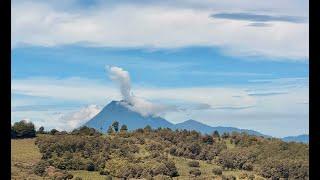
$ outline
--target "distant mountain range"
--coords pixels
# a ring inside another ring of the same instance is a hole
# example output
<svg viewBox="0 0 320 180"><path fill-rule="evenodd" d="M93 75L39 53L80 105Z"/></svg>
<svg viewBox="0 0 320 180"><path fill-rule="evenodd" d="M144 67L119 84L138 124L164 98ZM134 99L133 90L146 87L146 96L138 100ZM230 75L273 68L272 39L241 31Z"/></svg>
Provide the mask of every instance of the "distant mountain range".
<svg viewBox="0 0 320 180"><path fill-rule="evenodd" d="M268 137L272 136L265 135L256 131L252 130L235 128L236 127L220 127L222 126L212 127L207 125L199 122L195 120L188 120L181 123L174 124L161 117L147 116L142 116L141 114L134 111L127 107L131 105L129 105L124 101L112 101L99 112L99 113L86 123L83 125L94 128L102 132L106 132L108 127L112 124L113 121L117 121L120 123L120 127L123 124L127 125L129 130L133 130L139 128L143 128L149 124L152 128L159 128L159 127L175 129L180 129L195 130L204 134L206 133L209 134L213 133L216 130L221 134L225 132L245 132L250 135L254 135ZM283 140L287 141L306 140L301 137L293 138L295 137L287 137Z"/></svg>
<svg viewBox="0 0 320 180"><path fill-rule="evenodd" d="M305 134L301 135L295 136L289 136L282 138L283 141L290 142L296 142L309 143L309 135Z"/></svg>

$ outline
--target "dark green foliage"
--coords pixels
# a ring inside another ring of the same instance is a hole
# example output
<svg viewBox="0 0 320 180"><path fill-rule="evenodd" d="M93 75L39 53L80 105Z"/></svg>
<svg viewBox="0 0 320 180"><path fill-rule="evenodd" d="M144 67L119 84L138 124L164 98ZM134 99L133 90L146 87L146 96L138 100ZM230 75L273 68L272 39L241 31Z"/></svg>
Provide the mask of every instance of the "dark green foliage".
<svg viewBox="0 0 320 180"><path fill-rule="evenodd" d="M206 136L202 137L202 141L203 143L212 145L214 141L212 137L213 136L205 135Z"/></svg>
<svg viewBox="0 0 320 180"><path fill-rule="evenodd" d="M54 135L59 132L58 130L54 129L53 128L50 132L51 135Z"/></svg>
<svg viewBox="0 0 320 180"><path fill-rule="evenodd" d="M44 131L44 127L42 126L38 129L37 133L40 134L44 134L45 132Z"/></svg>
<svg viewBox="0 0 320 180"><path fill-rule="evenodd" d="M179 174L176 167L174 162L170 160L165 160L161 162L165 165L166 168L166 170L163 174L171 177L175 177L179 176Z"/></svg>
<svg viewBox="0 0 320 180"><path fill-rule="evenodd" d="M191 169L189 172L190 175L196 177L201 175L201 171L198 169Z"/></svg>
<svg viewBox="0 0 320 180"><path fill-rule="evenodd" d="M153 131L152 130L152 129L150 125L148 125L144 127L146 128L142 129L147 132Z"/></svg>
<svg viewBox="0 0 320 180"><path fill-rule="evenodd" d="M86 170L89 171L94 171L95 169L95 164L93 162L89 162L87 165Z"/></svg>
<svg viewBox="0 0 320 180"><path fill-rule="evenodd" d="M234 179L234 177L222 175L222 168L234 170L235 169L254 171L252 174L257 173L266 178L277 179L277 178L300 179L309 179L309 162L308 145L297 143L289 143L283 142L277 139L270 139L254 136L250 136L244 133L232 133L231 135L223 134L221 140L213 139L212 144L210 139L214 136L202 135L196 131L178 130L172 130L168 128L163 128L153 129L148 127L124 133L112 133L112 136L103 136L87 127L82 127L68 134L54 133L54 136L46 135L37 137L36 142L42 154L42 159L50 165L60 169L69 170L82 170L97 171L101 174L124 179L136 178L140 178L150 179L156 177L171 177L180 176L175 165L168 155L176 156L190 159L190 176L196 177L201 175L198 161L192 160L201 160L218 164L222 167L212 169L213 176L220 176L224 179ZM149 155L141 157L137 154L142 146L147 150ZM255 179L248 175L240 174L240 176L246 179ZM226 142L232 141L233 145L227 147ZM38 170L40 175L43 169L39 164Z"/></svg>
<svg viewBox="0 0 320 180"><path fill-rule="evenodd" d="M218 167L217 167L212 169L212 173L216 175L222 175L222 171L223 173L222 168Z"/></svg>
<svg viewBox="0 0 320 180"><path fill-rule="evenodd" d="M256 155L252 150L248 149L229 149L222 152L221 152L217 160L218 163L224 168L231 169L235 169L252 170L252 165L256 158Z"/></svg>
<svg viewBox="0 0 320 180"><path fill-rule="evenodd" d="M49 166L49 163L45 161L42 160L36 164L33 170L33 171L36 175L43 176L44 176L46 168Z"/></svg>
<svg viewBox="0 0 320 180"><path fill-rule="evenodd" d="M12 139L16 138L16 133L12 126L11 127L11 137Z"/></svg>
<svg viewBox="0 0 320 180"><path fill-rule="evenodd" d="M200 167L200 165L198 161L189 161L188 164L189 167Z"/></svg>
<svg viewBox="0 0 320 180"><path fill-rule="evenodd" d="M225 132L224 132L221 137L224 139L226 139L230 137L230 134Z"/></svg>
<svg viewBox="0 0 320 180"><path fill-rule="evenodd" d="M99 136L103 134L99 132L93 128L90 128L86 126L83 126L77 129L73 130L71 134L76 135L80 135L95 136Z"/></svg>
<svg viewBox="0 0 320 180"><path fill-rule="evenodd" d="M216 138L220 138L220 136L219 132L215 130L213 134L213 137Z"/></svg>
<svg viewBox="0 0 320 180"><path fill-rule="evenodd" d="M23 120L19 122L15 122L11 130L11 137L14 138L30 138L35 137L36 133L34 125L32 122L28 122L24 120Z"/></svg>
<svg viewBox="0 0 320 180"><path fill-rule="evenodd" d="M111 127L113 126L109 126L107 132L109 135L113 134L114 132L113 128Z"/></svg>
<svg viewBox="0 0 320 180"><path fill-rule="evenodd" d="M276 179L282 178L297 179L308 179L309 175L309 165L304 162L298 161L300 160L286 159L281 159L267 158L261 165L260 169L260 173L263 177L267 178Z"/></svg>
<svg viewBox="0 0 320 180"><path fill-rule="evenodd" d="M112 123L112 127L114 128L115 132L118 132L119 128L119 122L115 121Z"/></svg>
<svg viewBox="0 0 320 180"><path fill-rule="evenodd" d="M128 129L126 125L125 124L121 126L120 131L123 132L127 132Z"/></svg>

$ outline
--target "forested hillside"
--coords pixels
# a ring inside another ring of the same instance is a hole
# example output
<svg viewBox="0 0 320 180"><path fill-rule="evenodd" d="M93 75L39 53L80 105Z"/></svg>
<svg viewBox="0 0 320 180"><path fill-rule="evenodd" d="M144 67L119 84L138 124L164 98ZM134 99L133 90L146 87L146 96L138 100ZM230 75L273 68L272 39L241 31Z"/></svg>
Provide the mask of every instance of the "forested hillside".
<svg viewBox="0 0 320 180"><path fill-rule="evenodd" d="M131 132L127 132L127 127L123 126L121 127L110 126L107 134L102 134L91 128L83 127L69 133L63 132L57 132L49 134L42 134L38 136L35 142L39 149L42 155L42 160L34 167L34 173L40 176L48 177L48 168L60 169L65 171L65 179L69 175L66 173L80 170L85 171L95 171L109 179L114 178L122 178L169 179L173 178L186 179L261 179L266 178L277 179L281 178L298 179L308 179L309 174L308 145L300 143L288 143L281 140L248 135L244 133L219 134L218 132L208 135L203 135L195 131L162 129L153 129L149 126L142 129L138 129Z"/></svg>

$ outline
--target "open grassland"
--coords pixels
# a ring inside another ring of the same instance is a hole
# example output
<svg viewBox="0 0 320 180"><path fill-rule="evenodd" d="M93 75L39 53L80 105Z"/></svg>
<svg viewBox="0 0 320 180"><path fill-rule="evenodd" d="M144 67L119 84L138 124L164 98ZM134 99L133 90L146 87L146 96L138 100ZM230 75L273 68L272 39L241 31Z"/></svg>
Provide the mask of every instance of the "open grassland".
<svg viewBox="0 0 320 180"><path fill-rule="evenodd" d="M44 178L35 175L32 171L33 166L40 160L41 156L39 150L35 144L34 145L35 139L19 139L17 140L11 140L11 179L21 180L22 179L42 179Z"/></svg>

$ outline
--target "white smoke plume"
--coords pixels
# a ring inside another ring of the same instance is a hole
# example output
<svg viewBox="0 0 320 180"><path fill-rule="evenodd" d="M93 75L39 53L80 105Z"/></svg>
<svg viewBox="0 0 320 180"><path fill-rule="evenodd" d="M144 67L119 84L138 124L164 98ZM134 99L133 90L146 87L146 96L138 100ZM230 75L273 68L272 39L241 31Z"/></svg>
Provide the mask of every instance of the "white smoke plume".
<svg viewBox="0 0 320 180"><path fill-rule="evenodd" d="M111 67L107 66L106 68L109 74L110 79L115 82L119 85L121 94L124 101L125 102L122 101L123 104L132 110L139 113L144 116L158 116L168 111L173 111L178 110L176 106L165 105L161 104L156 104L148 101L144 99L133 95L131 91L131 87L130 76L128 72L121 68L120 67L112 66Z"/></svg>
<svg viewBox="0 0 320 180"><path fill-rule="evenodd" d="M112 81L116 82L120 86L120 90L123 98L124 100L130 102L131 100L131 96L130 92L131 90L131 86L130 77L128 72L119 67L111 66L109 69L109 76Z"/></svg>

